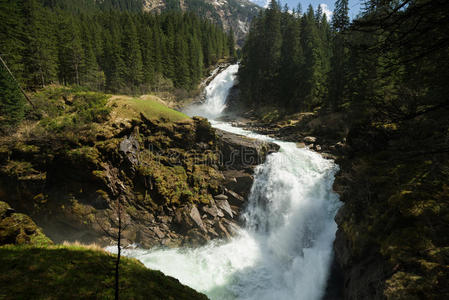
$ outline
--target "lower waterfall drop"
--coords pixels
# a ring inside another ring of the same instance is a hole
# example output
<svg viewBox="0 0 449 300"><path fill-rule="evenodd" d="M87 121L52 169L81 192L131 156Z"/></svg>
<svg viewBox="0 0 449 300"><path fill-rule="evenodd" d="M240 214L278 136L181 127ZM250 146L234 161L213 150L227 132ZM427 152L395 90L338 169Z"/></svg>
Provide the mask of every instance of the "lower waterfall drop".
<svg viewBox="0 0 449 300"><path fill-rule="evenodd" d="M149 268L159 270L178 279L182 283L208 295L212 299L297 300L307 300L320 299L324 293L332 256L332 245L337 227L334 221L335 214L340 205L337 194L332 191L332 186L338 166L332 161L324 159L318 154L306 149L298 149L294 143L283 142L234 127L227 123L210 120L214 127L251 137L267 140L280 145L280 151L269 155L265 163L257 167L246 210L243 215L245 227L240 229L237 235L226 241L213 241L201 248L157 249L153 250L133 249L124 251L125 255L139 259ZM217 76L209 85L206 102L189 110L189 114L218 117L225 107L225 98L233 84L238 65L233 65Z"/></svg>

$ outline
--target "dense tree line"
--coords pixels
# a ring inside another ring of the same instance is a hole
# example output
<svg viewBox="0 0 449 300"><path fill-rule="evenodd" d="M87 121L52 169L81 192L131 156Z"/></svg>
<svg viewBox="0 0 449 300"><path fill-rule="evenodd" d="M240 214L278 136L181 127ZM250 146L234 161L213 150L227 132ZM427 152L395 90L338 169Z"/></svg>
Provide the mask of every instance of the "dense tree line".
<svg viewBox="0 0 449 300"><path fill-rule="evenodd" d="M75 8L64 10L57 8L73 1L43 1L55 3L49 6L44 6L38 1L33 0L13 1L4 0L0 3L2 15L0 35L0 45L1 53L18 80L28 88L38 88L54 83L85 86L92 89L116 92L144 92L152 88L157 88L164 84L173 85L177 88L194 89L203 75L204 68L217 62L218 59L229 56L233 41L221 28L190 13L170 12L159 14L148 14L126 11L113 10L88 12L76 12ZM119 1L114 3L135 3L132 1Z"/></svg>
<svg viewBox="0 0 449 300"><path fill-rule="evenodd" d="M387 1L366 1L366 8L351 24L348 15L348 0L337 0L331 24L326 23L326 18L318 11L314 14L311 6L304 15L298 10L292 12L282 11L275 1L255 19L250 30L248 39L243 49L243 56L239 77L243 98L255 107L274 105L288 112L308 111L320 107L328 111L345 111L351 113L351 120L373 120L377 118L394 122L411 118L448 106L447 91L449 56L448 18L449 4L445 1L415 0Z"/></svg>
<svg viewBox="0 0 449 300"><path fill-rule="evenodd" d="M252 23L248 37L243 49L243 55L239 74L240 86L243 97L250 103L257 105L275 104L288 110L294 110L299 109L308 110L318 105L321 99L327 95L328 89L326 84L328 73L330 69L331 49L331 29L326 16L320 9L315 13L311 5L303 15L300 7L291 13L287 7L282 10L276 1L272 1L267 10L262 11Z"/></svg>

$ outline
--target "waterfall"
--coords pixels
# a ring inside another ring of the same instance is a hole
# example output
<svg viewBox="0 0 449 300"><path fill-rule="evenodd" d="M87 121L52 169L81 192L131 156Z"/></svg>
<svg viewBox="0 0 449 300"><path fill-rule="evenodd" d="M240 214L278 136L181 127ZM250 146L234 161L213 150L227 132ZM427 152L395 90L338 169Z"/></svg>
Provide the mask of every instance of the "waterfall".
<svg viewBox="0 0 449 300"><path fill-rule="evenodd" d="M209 119L214 119L220 116L226 107L226 99L229 93L230 88L234 85L234 81L238 70L238 64L234 64L229 66L215 77L208 85L205 90L205 100L202 104L193 105L185 109L184 111L187 115L192 116L196 115L205 117Z"/></svg>
<svg viewBox="0 0 449 300"><path fill-rule="evenodd" d="M126 255L137 258L150 268L159 270L178 279L184 284L208 295L211 299L298 300L307 300L320 299L324 292L332 254L332 244L337 227L333 219L340 204L337 196L332 190L334 175L338 168L332 161L324 159L318 154L306 149L298 149L294 143L283 142L234 127L224 122L210 121L215 127L252 137L271 141L280 144L280 151L269 155L265 163L255 169L255 179L250 193L248 205L243 215L246 224L235 237L227 241L214 241L205 246L196 249L184 248L163 250L159 249L151 250L136 249L124 251ZM207 98L204 103L191 109L190 113L217 117L225 107L226 96L233 82L238 66L234 64L217 76L207 88Z"/></svg>

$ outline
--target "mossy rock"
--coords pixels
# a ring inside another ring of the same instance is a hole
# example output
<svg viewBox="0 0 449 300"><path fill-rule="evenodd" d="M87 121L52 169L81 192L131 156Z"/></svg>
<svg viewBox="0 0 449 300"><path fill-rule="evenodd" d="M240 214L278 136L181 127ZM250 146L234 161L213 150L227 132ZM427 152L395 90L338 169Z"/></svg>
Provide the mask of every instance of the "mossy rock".
<svg viewBox="0 0 449 300"><path fill-rule="evenodd" d="M31 218L24 214L16 213L6 202L0 202L0 245L10 244L19 245L25 245L23 244L39 246L52 244L51 240L43 234L42 230L37 226Z"/></svg>

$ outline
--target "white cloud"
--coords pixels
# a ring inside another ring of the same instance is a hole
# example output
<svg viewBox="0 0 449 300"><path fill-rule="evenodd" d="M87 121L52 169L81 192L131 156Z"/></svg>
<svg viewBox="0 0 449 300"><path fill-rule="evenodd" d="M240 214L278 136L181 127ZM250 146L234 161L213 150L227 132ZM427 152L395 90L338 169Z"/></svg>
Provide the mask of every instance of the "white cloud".
<svg viewBox="0 0 449 300"><path fill-rule="evenodd" d="M328 21L330 21L332 17L333 13L328 7L328 5L323 3L323 4L318 5L321 6L322 11L326 14Z"/></svg>

